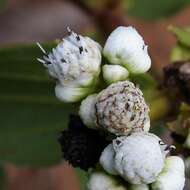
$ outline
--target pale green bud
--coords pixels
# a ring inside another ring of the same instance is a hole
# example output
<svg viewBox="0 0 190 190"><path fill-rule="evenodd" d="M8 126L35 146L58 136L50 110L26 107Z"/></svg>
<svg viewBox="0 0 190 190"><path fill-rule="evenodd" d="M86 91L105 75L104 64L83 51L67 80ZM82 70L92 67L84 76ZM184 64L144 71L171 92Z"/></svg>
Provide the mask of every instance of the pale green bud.
<svg viewBox="0 0 190 190"><path fill-rule="evenodd" d="M55 94L58 99L62 101L70 103L71 102L76 102L80 100L86 96L91 92L91 89L90 88L86 88L70 87L62 86L62 85L58 83L59 84L56 84L55 90Z"/></svg>
<svg viewBox="0 0 190 190"><path fill-rule="evenodd" d="M107 81L105 82L109 84L114 83L120 81L126 80L129 75L129 73L126 68L123 67L119 65L104 65L103 68L103 75L105 81Z"/></svg>
<svg viewBox="0 0 190 190"><path fill-rule="evenodd" d="M118 64L123 66L126 67L129 72L134 74L143 73L149 70L151 66L151 60L148 54L148 48L145 44L143 39L137 31L132 27L128 27L120 26L113 31L108 38L104 47L103 52L104 56L113 64Z"/></svg>
<svg viewBox="0 0 190 190"><path fill-rule="evenodd" d="M87 98L82 101L80 106L79 113L80 116L83 122L86 126L94 128L95 126L96 128L96 123L95 106L97 94L92 94L94 95L89 95Z"/></svg>
<svg viewBox="0 0 190 190"><path fill-rule="evenodd" d="M110 176L107 174L103 172L95 172L93 173L92 173L87 184L87 189L90 190L127 190L126 188L117 181L117 179L112 176Z"/></svg>
<svg viewBox="0 0 190 190"><path fill-rule="evenodd" d="M185 183L185 169L183 160L180 157L176 156L170 156L166 158L164 167L162 171L157 178L155 182L151 185L152 189L153 190L183 190Z"/></svg>

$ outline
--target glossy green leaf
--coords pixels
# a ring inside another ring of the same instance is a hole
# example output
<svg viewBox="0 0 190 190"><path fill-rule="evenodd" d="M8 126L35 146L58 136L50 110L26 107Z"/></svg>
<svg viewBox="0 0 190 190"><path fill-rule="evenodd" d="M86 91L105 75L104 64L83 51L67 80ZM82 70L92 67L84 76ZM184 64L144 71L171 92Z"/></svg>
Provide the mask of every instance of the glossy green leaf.
<svg viewBox="0 0 190 190"><path fill-rule="evenodd" d="M23 45L25 46L8 47L0 50L0 85L1 87L0 94L0 159L1 163L8 162L20 165L35 166L47 166L57 164L61 159L61 154L59 145L57 141L60 132L67 126L69 114L77 111L77 105L72 104L63 104L55 98L54 89L55 82L50 80L43 66L37 62L36 58L41 57L42 53L36 45ZM52 47L52 44L44 46L47 50Z"/></svg>
<svg viewBox="0 0 190 190"><path fill-rule="evenodd" d="M9 162L18 165L25 166L42 167L56 164L60 162L61 160L61 153L59 147L58 142L56 141L58 134L47 132L38 132L34 133L26 132L26 131L22 133L20 132L11 131L5 132L4 131L0 133L0 150L1 156L0 161L2 164L6 162Z"/></svg>

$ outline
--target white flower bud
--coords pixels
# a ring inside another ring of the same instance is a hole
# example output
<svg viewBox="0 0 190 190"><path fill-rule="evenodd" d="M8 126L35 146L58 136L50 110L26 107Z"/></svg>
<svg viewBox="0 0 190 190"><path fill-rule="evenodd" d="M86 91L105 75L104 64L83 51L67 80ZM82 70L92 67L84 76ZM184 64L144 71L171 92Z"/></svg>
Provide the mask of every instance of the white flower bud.
<svg viewBox="0 0 190 190"><path fill-rule="evenodd" d="M115 152L113 148L113 145L111 144L107 146L102 153L100 159L100 163L101 165L104 169L106 171L110 174L115 175L119 174L118 173L115 168L115 162L114 158L115 156Z"/></svg>
<svg viewBox="0 0 190 190"><path fill-rule="evenodd" d="M119 137L114 140L112 144L114 148L110 148L110 145L104 150L100 159L101 161L100 163L107 172L113 174L114 170L127 181L132 184L149 184L155 181L157 176L161 171L164 165L164 161L167 151L167 146L162 142L160 138L153 134L149 133L141 132L133 133L129 136L125 136ZM106 156L109 156L107 165L106 162ZM107 150L111 151L107 155L104 154L109 151ZM162 152L164 148L166 152ZM112 162L112 166L110 166L111 164Z"/></svg>
<svg viewBox="0 0 190 190"><path fill-rule="evenodd" d="M63 41L58 44L56 48L53 49L51 53L47 53L38 42L38 45L44 53L43 59L38 59L47 69L50 75L57 80L59 84L65 87L72 88L76 87L77 88L84 88L89 87L95 85L100 72L101 66L101 48L99 44L88 37L84 37L75 33L68 28L69 35L63 39ZM60 98L63 100L65 98ZM72 95L75 96L77 95Z"/></svg>
<svg viewBox="0 0 190 190"><path fill-rule="evenodd" d="M171 156L166 158L164 167L162 171L159 175L156 181L151 185L152 189L153 190L183 190L185 182L185 175L184 163L182 159L180 157L176 156Z"/></svg>
<svg viewBox="0 0 190 190"><path fill-rule="evenodd" d="M90 190L125 190L127 189L123 186L118 183L117 179L113 178L113 177L106 174L102 172L94 172L96 173L92 173L89 180L87 184L87 189Z"/></svg>
<svg viewBox="0 0 190 190"><path fill-rule="evenodd" d="M149 186L145 184L142 184L138 185L140 184L136 185L134 184L129 186L129 190L149 190Z"/></svg>
<svg viewBox="0 0 190 190"><path fill-rule="evenodd" d="M62 101L67 102L76 102L83 98L91 92L91 89L89 88L84 88L70 87L62 86L62 85L58 83L55 88L55 93L56 97Z"/></svg>
<svg viewBox="0 0 190 190"><path fill-rule="evenodd" d="M127 68L129 72L138 74L139 73L143 73L149 70L151 66L151 60L148 54L147 47L144 43L143 39L136 30L132 27L128 27L120 26L113 31L108 38L105 45L103 52L105 56L112 64L118 64L122 65Z"/></svg>
<svg viewBox="0 0 190 190"><path fill-rule="evenodd" d="M107 81L105 82L109 84L114 83L120 81L126 80L129 75L129 73L126 68L123 67L119 65L104 65L103 68L103 75L105 81Z"/></svg>
<svg viewBox="0 0 190 190"><path fill-rule="evenodd" d="M89 95L87 98L82 101L80 106L79 113L80 116L83 121L83 122L86 126L94 128L95 127L96 127L95 121L96 122L95 110L95 106L97 94L92 94L94 95Z"/></svg>
<svg viewBox="0 0 190 190"><path fill-rule="evenodd" d="M118 82L111 85L104 90L98 94L96 105L95 103L96 111L97 125L117 135L127 135L132 132L137 131L148 131L150 126L149 127L150 119L148 113L149 113L149 109L144 100L142 92L137 88L136 88L132 82L128 81Z"/></svg>

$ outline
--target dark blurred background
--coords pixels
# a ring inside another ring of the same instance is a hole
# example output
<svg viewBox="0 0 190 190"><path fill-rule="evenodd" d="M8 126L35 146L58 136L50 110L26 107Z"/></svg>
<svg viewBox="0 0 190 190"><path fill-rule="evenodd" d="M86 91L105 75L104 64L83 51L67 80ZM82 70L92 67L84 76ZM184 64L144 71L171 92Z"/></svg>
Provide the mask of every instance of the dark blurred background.
<svg viewBox="0 0 190 190"><path fill-rule="evenodd" d="M161 70L162 66L166 65L169 61L169 55L171 47L175 44L175 38L168 32L167 27L171 24L179 26L186 26L190 25L190 1L186 0L161 0L159 1L145 0L66 0L0 0L0 48L9 47L15 44L29 44L37 42L49 42L58 39L63 38L66 33L66 27L69 26L77 32L91 36L103 43L107 35L118 25L132 25L137 28L144 37L146 42L149 46L149 50L151 54L154 69ZM7 174L7 189L12 190L48 190L52 189L57 190L79 190L79 182L73 169L68 164L64 163L56 166L44 169L22 168L17 167L11 164L6 164L5 171Z"/></svg>

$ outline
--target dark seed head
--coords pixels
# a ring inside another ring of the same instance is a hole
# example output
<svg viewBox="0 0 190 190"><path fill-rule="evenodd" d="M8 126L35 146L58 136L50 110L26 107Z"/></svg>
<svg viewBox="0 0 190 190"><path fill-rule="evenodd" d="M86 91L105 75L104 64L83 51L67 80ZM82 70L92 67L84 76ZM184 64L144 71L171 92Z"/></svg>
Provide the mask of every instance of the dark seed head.
<svg viewBox="0 0 190 190"><path fill-rule="evenodd" d="M83 123L80 118L80 117L75 115L71 115L70 117L69 126L67 130L63 131L60 138L59 137L59 142L61 146L61 149L63 153L63 158L69 162L74 167L79 167L84 170L87 170L92 167L95 167L99 160L99 158L103 150L110 142L106 140L105 136L104 135L100 135L99 131L87 128Z"/></svg>

